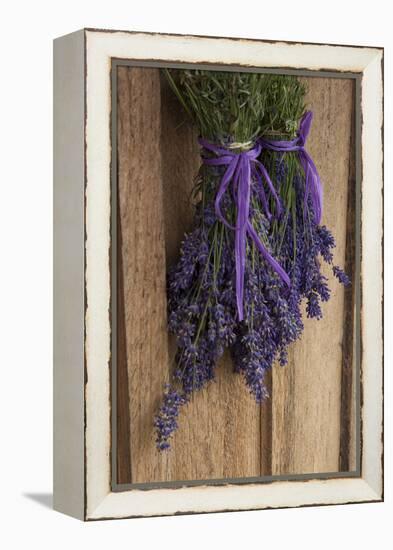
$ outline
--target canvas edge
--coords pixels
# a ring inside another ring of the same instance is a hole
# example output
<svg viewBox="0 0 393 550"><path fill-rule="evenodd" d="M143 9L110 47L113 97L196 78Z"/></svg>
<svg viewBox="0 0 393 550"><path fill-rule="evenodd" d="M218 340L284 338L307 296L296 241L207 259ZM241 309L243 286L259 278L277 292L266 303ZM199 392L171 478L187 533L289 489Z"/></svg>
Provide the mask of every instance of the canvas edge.
<svg viewBox="0 0 393 550"><path fill-rule="evenodd" d="M85 519L84 394L84 298L85 286L84 263L84 196L85 174L85 67L84 60L85 32L81 30L53 41L53 134L54 138L53 159L53 187L54 191L53 214L54 219L53 242L54 265L53 310L53 505L55 510L80 519Z"/></svg>
<svg viewBox="0 0 393 550"><path fill-rule="evenodd" d="M361 399L362 476L383 500L383 459L383 384L384 380L383 361L383 189L383 64L383 51L378 50L369 64L364 68L361 86L361 133L362 155L361 215L361 238L362 242L361 253L361 331L362 335L361 368L362 394Z"/></svg>
<svg viewBox="0 0 393 550"><path fill-rule="evenodd" d="M147 492L135 491L127 491L123 493L110 493L110 470L104 462L109 462L110 445L108 447L108 433L110 438L109 420L103 418L102 413L106 407L109 415L110 404L106 401L106 405L100 409L99 418L94 419L94 412L97 408L89 398L89 391L87 391L87 451L86 455L87 465L87 506L86 519L102 519L110 517L131 517L149 515L161 515L181 513L196 513L222 511L229 508L224 505L228 498L217 507L211 509L206 505L207 491L210 495L223 489L229 497L229 491L235 489L235 493L240 490L249 491L256 487L261 491L268 487L271 494L271 485L247 485L241 488L232 486L228 486L224 488L208 487L151 490ZM239 506L230 509L259 509L263 508L325 504L337 504L347 502L380 501L383 496L382 467L382 387L382 323L382 316L380 310L373 307L374 323L369 331L368 323L364 324L365 349L363 349L363 358L367 356L367 351L374 346L370 336L378 334L375 350L377 359L376 371L377 377L370 375L370 363L364 362L363 366L363 380L365 389L363 397L362 415L364 419L363 424L363 449L362 478L354 480L334 480L306 482L274 482L275 486L282 488L287 496L293 486L299 499L298 503L270 502L252 503L246 508ZM355 64L351 66L347 58L342 53L353 54L353 48L344 46L337 53L339 57L334 65L330 51L327 62L315 61L310 64L310 48L314 48L314 56L318 59L321 53L326 53L326 46L315 46L307 45L308 68L314 70L320 70L322 65L328 69L343 70L363 73L362 100L362 108L365 113L376 97L378 102L374 107L377 120L382 123L382 74L381 70L382 50L378 48L365 48L367 55L357 55ZM120 44L116 43L116 34L104 34L100 31L86 31L88 39L88 55L92 63L88 63L88 78L91 69L98 68L101 59L101 76L106 72L109 80L109 73L110 59L114 57L121 58L125 56L132 57L138 57L138 49L132 39L136 35L121 33ZM362 135L363 161L363 199L375 179L382 184L382 165L377 158L370 158L368 138L369 132L374 136L373 147L382 151L381 133L377 139L372 123L363 116ZM366 294L366 300L363 304L363 319L371 303L367 300L367 296L375 299L380 305L382 298L382 283L379 279L381 270L382 257L377 256L377 262L372 273L364 269L364 260L362 264L363 281L367 281L370 275L377 284L373 291L372 285L363 287ZM157 500L168 501L169 495L173 495L175 490L178 502L182 502L170 511L161 510L161 513L141 506L143 499L133 503L124 501L125 496L135 497L149 493L151 497L161 497ZM373 210L363 222L363 236L366 236L365 247L363 247L363 258L367 257L367 238L366 232L375 222L375 215L382 223L382 202L372 200ZM185 499L189 501L190 493L195 496L200 489L204 489L203 501L206 509L201 511L194 502L194 509L185 503ZM338 482L340 488L338 497L330 502L326 501L327 496L326 489L328 485L335 487ZM94 213L88 205L88 210L93 216L98 213L108 215L108 204L105 204L105 196L103 202L95 205L99 208ZM285 48L289 47L300 49L296 58L301 59L302 44L296 44L288 46L283 43L274 44L269 42L269 46ZM137 37L142 37L145 44L151 40L162 40L163 36L138 33ZM103 120L98 120L98 126L94 126L94 134L96 138L99 129L109 133L109 128L105 129L102 125L108 110L103 115ZM101 369L101 375L108 378L101 389L108 395L109 381L109 371ZM109 227L104 227L102 235L105 250L108 246ZM105 91L106 105L105 110L109 108L110 89L102 82ZM110 355L109 346L101 350L101 368L103 356L109 361ZM101 335L110 330L108 309L108 319L104 320ZM90 429L89 418L97 426L103 428L101 434L94 432L94 428ZM109 287L100 295L104 300L110 300ZM102 145L97 150L104 154L104 164L108 160L105 149ZM92 200L93 207L95 201L93 196L89 195L89 189L87 185L87 198ZM87 324L96 317L88 314L85 320ZM198 38L198 55L201 54L201 42L202 38ZM177 37L183 47L182 53L184 53L184 37ZM241 47L246 41L236 41L237 48ZM94 144L88 140L89 133L87 131L88 148L89 154L89 145L94 148ZM92 282L86 273L86 283L88 287ZM182 61L197 62L192 56ZM187 37L188 49L194 37ZM94 352L87 340L87 351ZM233 63L239 63L239 55L233 59ZM99 385L92 389L92 395L96 393ZM299 489L302 485L304 494L299 495ZM260 59L260 66L267 66L265 62ZM313 497L311 502L307 502L308 494ZM163 52L161 46L157 50L161 56ZM176 47L169 52L174 57ZM109 273L105 277L105 285L109 280ZM97 165L91 176L98 173ZM179 60L179 53L172 60ZM89 360L95 360L89 355L88 362L89 371ZM124 507L128 508L129 512L123 512ZM374 170L374 174L368 172L370 168ZM373 78L376 87L371 86ZM94 279L93 263L91 273ZM232 41L232 39L223 39L223 41ZM277 58L273 58L273 62L277 63ZM108 41L108 36L115 39ZM90 228L94 231L94 223ZM269 61L271 66L272 60L270 56ZM86 172L89 174L89 164ZM144 49L145 57L148 52ZM91 459L91 468L88 464ZM102 406L105 401L100 401ZM153 48L157 47L157 41ZM220 61L216 57L215 62ZM94 342L94 338L88 341ZM295 68L299 66L290 65Z"/></svg>

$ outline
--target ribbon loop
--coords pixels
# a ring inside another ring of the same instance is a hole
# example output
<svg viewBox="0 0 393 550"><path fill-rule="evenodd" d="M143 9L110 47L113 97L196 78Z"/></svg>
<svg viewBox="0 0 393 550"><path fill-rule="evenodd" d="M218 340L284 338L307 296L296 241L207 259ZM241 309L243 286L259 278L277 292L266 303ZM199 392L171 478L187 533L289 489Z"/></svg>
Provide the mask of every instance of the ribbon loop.
<svg viewBox="0 0 393 550"><path fill-rule="evenodd" d="M202 156L203 164L217 166L227 166L219 186L215 200L215 209L218 219L228 227L235 230L236 289L236 296L239 322L244 319L243 304L245 264L246 264L246 248L247 234L253 240L262 256L271 267L289 287L290 280L287 274L277 261L272 257L263 244L249 219L252 177L259 183L258 191L268 219L272 217L268 204L263 186L263 179L275 201L277 214L279 216L282 210L279 198L272 182L263 164L258 160L262 147L258 142L252 148L246 151L236 152L232 150L217 146L203 139L199 139L200 146L217 156L209 158ZM236 226L231 226L222 213L221 203L231 181L233 186L233 194L237 209Z"/></svg>
<svg viewBox="0 0 393 550"><path fill-rule="evenodd" d="M244 320L243 308L244 278L246 258L246 243L247 235L253 240L262 256L270 266L286 284L290 286L290 280L287 274L281 266L270 254L262 242L249 219L251 184L253 177L259 184L257 190L262 202L266 216L269 220L273 217L269 207L263 183L264 180L268 189L275 202L277 216L281 216L282 208L279 197L266 169L258 158L263 148L280 152L298 151L299 155L299 160L305 175L305 191L304 198L306 207L310 195L315 221L319 225L322 215L322 187L320 178L314 162L305 148L305 144L310 131L313 115L312 111L307 111L301 119L297 137L291 141L270 140L262 138L247 150L241 150L237 152L232 148L227 148L213 144L204 139L199 139L200 146L216 156L201 158L204 164L214 166L226 166L215 199L215 209L218 219L229 228L235 231L236 284L237 305L239 321ZM233 188L233 195L237 208L236 226L232 226L225 218L221 209L221 203L231 181Z"/></svg>
<svg viewBox="0 0 393 550"><path fill-rule="evenodd" d="M305 148L305 144L310 131L313 115L312 111L306 111L303 116L300 123L297 137L293 140L286 141L272 140L261 138L259 142L262 148L269 149L275 151L282 152L299 151L299 160L305 175L305 192L304 197L305 205L307 208L308 202L308 198L310 195L313 208L314 219L317 224L320 224L322 216L322 184L316 167L311 157Z"/></svg>

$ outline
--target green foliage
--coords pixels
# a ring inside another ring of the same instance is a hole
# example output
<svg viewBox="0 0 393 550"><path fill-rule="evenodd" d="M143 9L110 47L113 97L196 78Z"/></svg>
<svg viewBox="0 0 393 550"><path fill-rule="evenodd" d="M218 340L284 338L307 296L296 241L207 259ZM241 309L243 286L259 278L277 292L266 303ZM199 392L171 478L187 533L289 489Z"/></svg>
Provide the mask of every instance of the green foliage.
<svg viewBox="0 0 393 550"><path fill-rule="evenodd" d="M299 121L305 109L304 101L305 87L297 78L292 76L266 74L251 72L233 72L198 70L164 70L171 86L185 110L197 125L201 136L216 143L226 144L235 142L245 144L263 135L289 139L295 136Z"/></svg>

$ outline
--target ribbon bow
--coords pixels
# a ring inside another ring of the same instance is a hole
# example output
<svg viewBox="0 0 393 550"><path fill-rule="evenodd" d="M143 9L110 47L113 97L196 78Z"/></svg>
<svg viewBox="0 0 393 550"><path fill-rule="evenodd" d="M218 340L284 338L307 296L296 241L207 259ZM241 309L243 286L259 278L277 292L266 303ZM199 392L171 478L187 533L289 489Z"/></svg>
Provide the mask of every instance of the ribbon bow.
<svg viewBox="0 0 393 550"><path fill-rule="evenodd" d="M272 217L263 186L264 179L275 202L278 217L282 210L279 198L271 180L263 164L257 160L262 150L262 145L258 143L248 150L239 152L212 144L204 139L199 139L200 146L217 156L208 158L202 156L203 164L217 166L228 166L221 180L215 200L215 212L220 221L235 232L236 289L238 315L239 321L244 320L243 309L244 279L246 256L246 238L248 234L254 242L262 256L272 268L289 287L290 280L287 274L277 261L271 256L263 244L249 219L251 183L254 178L259 184L258 189L268 220ZM230 225L223 215L221 209L221 201L232 181L232 193L237 209L236 226Z"/></svg>
<svg viewBox="0 0 393 550"><path fill-rule="evenodd" d="M277 141L260 138L259 142L262 148L283 152L298 151L300 162L305 174L305 192L304 201L307 208L309 194L311 198L314 214L314 219L317 224L321 223L322 211L322 186L319 174L311 157L305 149L305 145L311 126L313 115L312 111L306 111L303 116L300 123L297 137L290 141Z"/></svg>

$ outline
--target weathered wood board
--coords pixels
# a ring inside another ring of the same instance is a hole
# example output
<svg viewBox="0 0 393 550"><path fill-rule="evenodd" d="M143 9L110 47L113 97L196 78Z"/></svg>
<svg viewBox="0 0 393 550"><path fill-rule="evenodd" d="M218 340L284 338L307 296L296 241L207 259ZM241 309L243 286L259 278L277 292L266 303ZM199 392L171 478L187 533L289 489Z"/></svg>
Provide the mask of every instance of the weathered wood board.
<svg viewBox="0 0 393 550"><path fill-rule="evenodd" d="M304 337L291 349L289 365L274 368L271 377L272 398L261 407L256 405L239 375L233 374L230 358L226 355L219 365L217 381L195 396L183 411L170 453L160 454L155 450L152 420L161 400L163 385L169 378L175 343L167 335L165 285L166 267L175 261L183 234L190 229L192 218L190 191L200 162L195 130L187 121L157 68L118 67L117 128L118 152L117 301L117 483L137 483L344 471L354 468L353 373L353 290L343 290L328 272L332 291L331 301L324 305L324 320L305 322ZM351 79L309 77L307 102L315 114L308 146L324 183L324 223L331 228L336 238L335 262L350 268L353 264L353 214L355 197L353 127L354 85Z"/></svg>

